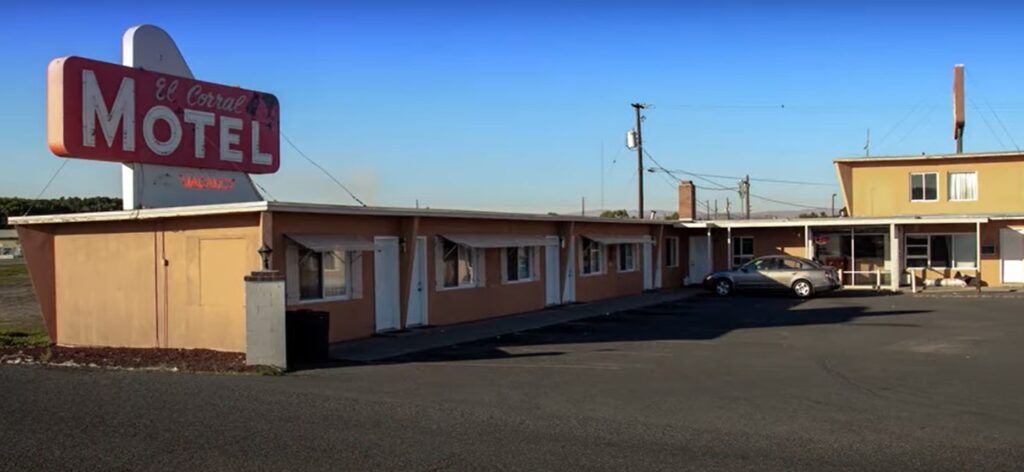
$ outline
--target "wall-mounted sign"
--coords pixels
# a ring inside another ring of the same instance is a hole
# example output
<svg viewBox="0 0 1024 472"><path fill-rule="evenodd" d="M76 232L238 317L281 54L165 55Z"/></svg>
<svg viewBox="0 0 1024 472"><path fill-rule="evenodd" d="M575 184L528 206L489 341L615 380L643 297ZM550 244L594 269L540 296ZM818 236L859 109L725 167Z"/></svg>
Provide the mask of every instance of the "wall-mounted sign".
<svg viewBox="0 0 1024 472"><path fill-rule="evenodd" d="M48 145L57 156L97 160L222 170L261 174L276 172L280 166L279 103L274 95L77 57L66 57L53 60L48 67ZM188 187L224 189L227 182L189 180Z"/></svg>

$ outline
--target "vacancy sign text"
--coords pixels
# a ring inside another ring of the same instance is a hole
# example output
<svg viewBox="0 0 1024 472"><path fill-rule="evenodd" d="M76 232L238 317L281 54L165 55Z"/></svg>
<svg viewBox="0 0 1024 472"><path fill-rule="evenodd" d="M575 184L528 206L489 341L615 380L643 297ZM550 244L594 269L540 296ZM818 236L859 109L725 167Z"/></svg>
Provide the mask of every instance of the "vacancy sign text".
<svg viewBox="0 0 1024 472"><path fill-rule="evenodd" d="M48 68L47 116L48 146L57 156L97 160L239 171L257 174L277 172L280 164L279 103L274 95L76 57L53 59Z"/></svg>

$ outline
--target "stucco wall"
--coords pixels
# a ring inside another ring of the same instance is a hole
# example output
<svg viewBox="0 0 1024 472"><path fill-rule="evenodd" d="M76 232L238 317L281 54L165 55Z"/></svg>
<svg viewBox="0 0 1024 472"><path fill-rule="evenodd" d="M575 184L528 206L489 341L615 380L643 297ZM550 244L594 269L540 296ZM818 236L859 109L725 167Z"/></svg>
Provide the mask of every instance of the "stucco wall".
<svg viewBox="0 0 1024 472"><path fill-rule="evenodd" d="M753 258L771 255L788 255L800 257L806 257L804 227L778 227L776 228L733 228L732 233L732 238L745 237L753 237L754 251ZM713 233L714 255L714 271L731 269L732 255L729 251L727 233L726 229L715 229Z"/></svg>
<svg viewBox="0 0 1024 472"><path fill-rule="evenodd" d="M66 224L53 226L53 251L56 342L62 345L85 346L203 348L240 352L245 350L243 276L259 268L259 234L257 217L253 214L143 221Z"/></svg>
<svg viewBox="0 0 1024 472"><path fill-rule="evenodd" d="M843 183L852 186L852 190L847 190L852 196L851 215L858 217L879 217L909 215L952 215L998 213L1024 213L1024 155L1020 159L1008 160L1004 158L946 158L927 161L911 160L904 163L896 161L871 161L867 158L862 162L837 164L841 177L845 171L850 173L849 183ZM978 197L976 201L959 202L949 200L948 189L948 172L978 172ZM911 202L910 173L936 172L938 176L938 200L931 202Z"/></svg>

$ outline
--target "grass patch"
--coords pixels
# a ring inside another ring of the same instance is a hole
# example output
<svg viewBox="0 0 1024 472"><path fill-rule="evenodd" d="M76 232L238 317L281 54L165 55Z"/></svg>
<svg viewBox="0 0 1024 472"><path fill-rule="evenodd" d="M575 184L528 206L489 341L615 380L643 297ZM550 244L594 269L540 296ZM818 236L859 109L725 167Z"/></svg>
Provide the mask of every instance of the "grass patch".
<svg viewBox="0 0 1024 472"><path fill-rule="evenodd" d="M0 286L7 286L22 285L26 283L28 279L28 273L27 266L23 264L17 264L13 265L0 265Z"/></svg>
<svg viewBox="0 0 1024 472"><path fill-rule="evenodd" d="M49 345L50 341L48 336L45 331L31 330L0 330L0 348L7 347L18 347L22 348L35 347L44 347Z"/></svg>

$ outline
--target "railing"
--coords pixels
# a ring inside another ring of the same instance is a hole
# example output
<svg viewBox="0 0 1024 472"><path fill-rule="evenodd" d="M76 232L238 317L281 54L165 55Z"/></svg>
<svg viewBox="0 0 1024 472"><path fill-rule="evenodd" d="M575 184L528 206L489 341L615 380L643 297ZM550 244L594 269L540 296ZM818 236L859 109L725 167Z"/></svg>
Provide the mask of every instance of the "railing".
<svg viewBox="0 0 1024 472"><path fill-rule="evenodd" d="M882 285L882 274L887 271L882 270L866 271L845 271L840 269L838 272L840 283L845 288L865 288L880 289ZM873 274L875 277L875 284L872 286L858 285L855 278L857 274L865 274L869 275ZM850 283L847 287L844 280L844 274L850 274Z"/></svg>
<svg viewBox="0 0 1024 472"><path fill-rule="evenodd" d="M922 291L926 283L924 272L929 268L922 268L908 268L904 271L910 275L911 289L911 293L917 293L918 291L916 282L917 274L915 271L921 271L922 285ZM965 267L963 268L955 268L956 271L970 271L974 273L976 278L980 280L977 286L978 290L981 291L980 276L980 268L971 268Z"/></svg>

